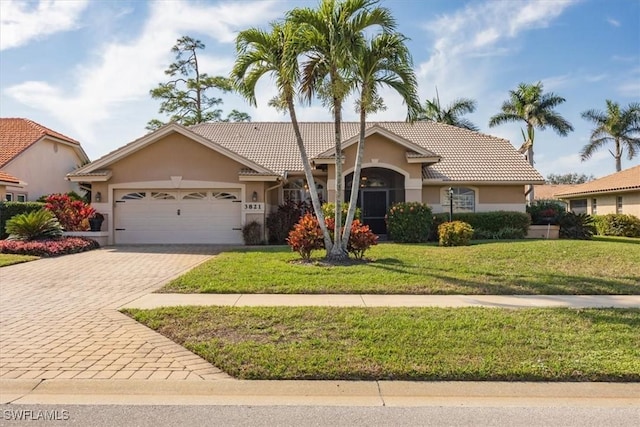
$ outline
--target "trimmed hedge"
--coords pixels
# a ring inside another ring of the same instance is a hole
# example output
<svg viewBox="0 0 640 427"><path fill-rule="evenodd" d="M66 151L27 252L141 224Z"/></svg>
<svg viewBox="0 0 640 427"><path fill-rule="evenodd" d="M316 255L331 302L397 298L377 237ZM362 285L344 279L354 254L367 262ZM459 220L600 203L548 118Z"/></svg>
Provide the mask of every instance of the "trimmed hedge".
<svg viewBox="0 0 640 427"><path fill-rule="evenodd" d="M20 214L28 213L38 211L43 208L46 204L38 202L0 202L0 239L4 239L8 237L8 234L5 230L6 222L14 216Z"/></svg>
<svg viewBox="0 0 640 427"><path fill-rule="evenodd" d="M400 202L391 206L387 214L387 229L390 240L400 243L418 243L427 241L432 229L432 221L433 217L431 208L425 204L417 202Z"/></svg>
<svg viewBox="0 0 640 427"><path fill-rule="evenodd" d="M64 237L59 239L28 241L22 241L6 240L0 241L0 253L23 255L29 255L43 257L50 257L87 251L99 248L99 244L94 240L81 237Z"/></svg>
<svg viewBox="0 0 640 427"><path fill-rule="evenodd" d="M593 215L594 222L598 235L628 237L640 237L640 218L627 214L608 214L604 215Z"/></svg>
<svg viewBox="0 0 640 427"><path fill-rule="evenodd" d="M474 230L473 239L493 239L516 238L523 238L526 234L531 223L530 217L527 213L511 211L494 211L490 212L453 213L453 221L462 221L470 225ZM436 231L442 223L448 222L449 218L449 213L439 213L433 216L433 230ZM438 235L434 232L430 236L430 241L438 241Z"/></svg>

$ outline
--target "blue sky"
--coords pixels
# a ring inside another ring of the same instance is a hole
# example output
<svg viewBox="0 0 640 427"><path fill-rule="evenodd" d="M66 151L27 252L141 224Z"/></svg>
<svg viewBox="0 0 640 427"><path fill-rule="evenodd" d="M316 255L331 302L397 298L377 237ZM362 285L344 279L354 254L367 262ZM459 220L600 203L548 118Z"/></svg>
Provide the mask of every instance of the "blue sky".
<svg viewBox="0 0 640 427"><path fill-rule="evenodd" d="M204 71L212 75L227 75L234 61L234 38L238 31L255 26L264 28L294 6L315 6L317 1L105 1L55 0L25 1L0 0L0 116L5 117L26 117L81 141L90 158L95 159L145 134L145 123L158 116L159 102L149 98L149 90L165 79L163 72L174 58L170 50L179 36L188 35L203 41L207 48L199 55ZM443 105L460 96L477 100L477 112L468 116L485 133L507 138L518 148L522 140L519 123L488 128L488 119L497 112L510 91L521 82L534 83L542 80L544 87L568 100L557 109L576 129L567 137L560 137L550 130L536 133L535 150L536 167L542 174L575 172L603 176L615 172L614 158L605 149L583 163L577 154L588 141L592 125L581 118L579 113L590 108L604 109L606 98L623 104L640 101L640 3L636 0L491 0L485 1L441 0L383 0L380 4L393 10L400 31L409 37L422 100L433 98L437 86ZM258 108L251 108L235 94L223 95L225 112L235 108L249 113L254 121L289 120L266 105L275 92L268 78L258 88ZM372 116L371 120L404 120L406 112L398 98L386 91L387 110ZM330 114L317 104L298 110L300 120L330 121ZM346 120L358 120L350 103L345 110ZM640 157L632 160L623 159L623 168L640 164Z"/></svg>

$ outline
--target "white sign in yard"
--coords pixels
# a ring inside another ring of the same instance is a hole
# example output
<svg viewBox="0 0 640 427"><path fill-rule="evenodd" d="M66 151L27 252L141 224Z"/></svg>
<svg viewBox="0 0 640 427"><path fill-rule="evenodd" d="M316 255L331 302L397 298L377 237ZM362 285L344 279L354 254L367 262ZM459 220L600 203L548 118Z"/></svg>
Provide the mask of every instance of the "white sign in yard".
<svg viewBox="0 0 640 427"><path fill-rule="evenodd" d="M243 203L243 210L247 213L264 213L265 208L264 203L250 202L252 203Z"/></svg>

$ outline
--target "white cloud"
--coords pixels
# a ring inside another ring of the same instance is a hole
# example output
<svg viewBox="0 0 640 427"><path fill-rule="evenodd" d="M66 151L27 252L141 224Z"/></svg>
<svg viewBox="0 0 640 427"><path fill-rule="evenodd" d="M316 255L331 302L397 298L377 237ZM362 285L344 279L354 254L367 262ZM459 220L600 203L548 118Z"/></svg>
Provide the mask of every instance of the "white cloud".
<svg viewBox="0 0 640 427"><path fill-rule="evenodd" d="M552 158L547 158L543 155L538 156L536 160L536 167L544 177L552 173L557 174L574 173L592 175L598 178L615 172L615 161L607 150L597 152L589 159L583 162L578 153Z"/></svg>
<svg viewBox="0 0 640 427"><path fill-rule="evenodd" d="M277 16L274 6L282 6L270 1L257 1L252 3L246 2L209 5L198 2L151 2L150 11L139 36L129 42L112 42L96 47L94 60L87 64L77 65L69 77L74 82L73 89L68 89L42 81L30 81L10 87L5 91L9 96L35 109L44 110L73 130L81 140L91 144L97 139L96 130L99 124L113 116L129 102L149 98L148 91L165 79L164 71L174 58L170 50L180 36L187 34L197 37L201 33L221 42L228 43L234 40L237 30L262 23ZM226 74L230 71L232 58L207 54L203 56L204 64L216 64L210 74ZM153 117L144 117L145 122Z"/></svg>
<svg viewBox="0 0 640 427"><path fill-rule="evenodd" d="M71 1L53 0L40 0L35 7L30 2L13 0L1 0L0 5L0 51L25 45L31 41L54 33L72 30L78 27L78 20L88 4L88 0L75 0Z"/></svg>
<svg viewBox="0 0 640 427"><path fill-rule="evenodd" d="M621 24L618 20L608 17L606 20L611 26L616 27L620 27L621 25Z"/></svg>

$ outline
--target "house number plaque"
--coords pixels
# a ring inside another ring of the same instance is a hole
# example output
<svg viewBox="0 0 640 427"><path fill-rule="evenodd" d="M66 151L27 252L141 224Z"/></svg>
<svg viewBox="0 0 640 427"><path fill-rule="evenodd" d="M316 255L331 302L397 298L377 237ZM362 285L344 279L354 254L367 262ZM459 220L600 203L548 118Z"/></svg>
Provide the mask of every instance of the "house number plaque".
<svg viewBox="0 0 640 427"><path fill-rule="evenodd" d="M250 203L244 203L243 206L243 210L247 213L264 213L264 203L252 202Z"/></svg>

